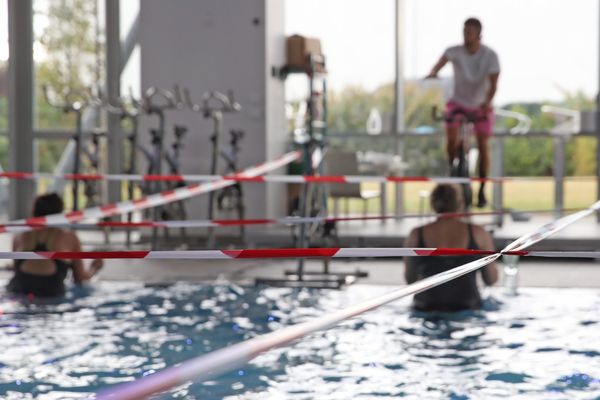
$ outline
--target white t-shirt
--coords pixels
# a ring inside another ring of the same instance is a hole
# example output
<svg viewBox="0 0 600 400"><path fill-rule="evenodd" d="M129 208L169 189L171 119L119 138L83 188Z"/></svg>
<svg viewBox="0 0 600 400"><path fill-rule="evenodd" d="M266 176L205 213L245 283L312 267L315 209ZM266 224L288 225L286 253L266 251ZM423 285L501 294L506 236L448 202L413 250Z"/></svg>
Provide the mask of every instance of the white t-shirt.
<svg viewBox="0 0 600 400"><path fill-rule="evenodd" d="M459 45L448 48L443 55L452 63L454 71L454 92L451 100L456 102L465 107L472 108L477 108L485 101L486 95L489 88L489 75L501 72L497 54L489 47L482 45L476 53L470 54L464 45Z"/></svg>

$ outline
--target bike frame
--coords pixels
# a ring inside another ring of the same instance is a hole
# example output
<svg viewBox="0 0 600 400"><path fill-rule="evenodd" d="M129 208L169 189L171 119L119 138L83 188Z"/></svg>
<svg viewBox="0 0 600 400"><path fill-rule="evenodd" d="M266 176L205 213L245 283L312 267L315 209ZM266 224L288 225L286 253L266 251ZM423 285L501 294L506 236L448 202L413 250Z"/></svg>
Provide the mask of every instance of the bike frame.
<svg viewBox="0 0 600 400"><path fill-rule="evenodd" d="M445 113L440 116L437 112L437 108L433 107L432 112L432 116L435 121L443 121L447 123L459 122L459 127L456 159L451 160L451 176L468 178L470 177L469 164L468 158L470 149L470 141L475 131L474 126L475 123L488 120L486 116L482 117L474 113L459 108L449 113ZM471 182L461 184L463 192L464 208L466 212L471 208L472 198L472 193Z"/></svg>
<svg viewBox="0 0 600 400"><path fill-rule="evenodd" d="M47 103L51 106L57 108L62 109L63 113L74 113L76 117L76 131L72 138L75 144L73 169L72 172L76 175L81 172L81 162L82 140L83 133L82 128L82 116L84 109L90 104L82 99L86 97L79 93L68 91L64 94L64 101L60 102L53 99L49 92L49 88L47 85L43 85L43 94ZM73 210L76 211L79 209L79 201L78 197L79 189L79 182L75 180L72 184ZM73 96L81 99L79 100L70 101Z"/></svg>
<svg viewBox="0 0 600 400"><path fill-rule="evenodd" d="M200 104L193 102L190 95L189 89L183 88L183 97L178 86L175 86L175 96L180 102L184 102L190 109L200 114L206 119L211 119L213 122L213 133L211 137L212 148L210 174L214 175L218 174L218 163L221 151L221 147L220 142L223 129L223 114L237 112L241 111L241 105L234 100L233 92L229 91L227 95L217 91L212 91L206 92L202 95ZM208 219L214 219L215 197L218 194L213 191L209 192ZM214 247L215 241L213 228L208 228L208 239L207 243L208 247Z"/></svg>

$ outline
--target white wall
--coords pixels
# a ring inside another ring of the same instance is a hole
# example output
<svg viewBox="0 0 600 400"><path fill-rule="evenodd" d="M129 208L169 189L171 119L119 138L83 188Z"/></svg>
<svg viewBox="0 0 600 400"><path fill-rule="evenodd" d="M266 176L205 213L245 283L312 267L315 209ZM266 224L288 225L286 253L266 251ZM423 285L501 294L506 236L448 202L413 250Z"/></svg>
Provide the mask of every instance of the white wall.
<svg viewBox="0 0 600 400"><path fill-rule="evenodd" d="M193 99L198 99L205 90L217 90L225 92L229 89L234 90L236 99L244 108L240 114L225 114L223 143L227 141L229 130L242 128L245 132L240 160L242 167L253 165L282 154L285 150L286 135L285 126L283 82L270 76L271 66L284 64L283 2L275 0L142 0L140 11L141 83L143 89L154 86L171 89L175 83L189 88ZM189 110L167 112L168 135L164 143L171 143L171 127L173 123L184 124L190 128L183 152L182 173L209 174L210 162L210 136L212 132L212 122ZM248 217L284 215L285 189L282 185L268 187L261 184L246 183L244 187ZM207 214L207 196L203 195L188 202L189 218L205 218ZM156 118L145 118L141 124L140 136L147 138L147 128L157 126Z"/></svg>

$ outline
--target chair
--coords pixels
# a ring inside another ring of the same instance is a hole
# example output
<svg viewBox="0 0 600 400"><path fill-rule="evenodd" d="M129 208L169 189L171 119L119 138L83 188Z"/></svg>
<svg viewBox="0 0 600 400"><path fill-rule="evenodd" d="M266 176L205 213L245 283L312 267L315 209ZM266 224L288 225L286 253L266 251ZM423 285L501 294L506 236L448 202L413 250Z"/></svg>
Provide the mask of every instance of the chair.
<svg viewBox="0 0 600 400"><path fill-rule="evenodd" d="M368 190L362 189L360 183L334 183L329 185L329 197L333 199L334 205L334 216L338 216L339 206L339 199L345 199L345 215L349 214L349 199L353 198L363 200L363 215L366 216L368 203L368 199L378 198L381 194L380 190ZM328 150L325 156L327 175L359 175L358 161L356 153Z"/></svg>

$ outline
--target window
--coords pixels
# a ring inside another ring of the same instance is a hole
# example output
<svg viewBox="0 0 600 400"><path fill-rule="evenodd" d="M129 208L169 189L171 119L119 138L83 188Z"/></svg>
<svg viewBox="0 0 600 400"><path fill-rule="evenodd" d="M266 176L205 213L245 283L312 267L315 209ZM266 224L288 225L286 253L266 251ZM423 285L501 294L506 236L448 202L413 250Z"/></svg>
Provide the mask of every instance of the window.
<svg viewBox="0 0 600 400"><path fill-rule="evenodd" d="M43 87L48 87L52 99L58 103L86 99L91 88L104 83L104 18L103 1L51 0L34 0L34 24L35 100L34 123L35 129L67 130L71 131L75 129L75 114L65 113L60 109L49 104L45 99ZM88 124L98 125L102 122L93 118ZM87 112L89 121L89 110L84 110L84 116ZM70 93L70 99L66 99L66 93Z"/></svg>
<svg viewBox="0 0 600 400"><path fill-rule="evenodd" d="M374 108L381 118L382 132L390 132L394 100L394 71L395 67L394 36L394 20L395 0L379 0L375 2L363 0L287 0L285 12L285 31L287 36L297 34L320 39L323 53L326 58L328 74L327 78L329 98L328 105L328 123L330 132L363 133L367 131L366 125L370 113ZM308 82L303 76L290 76L286 82L286 100L292 105L291 109L294 113L302 106L298 104L305 101L308 91Z"/></svg>

